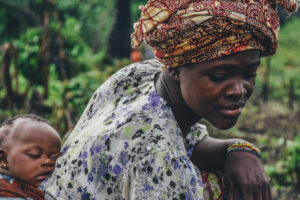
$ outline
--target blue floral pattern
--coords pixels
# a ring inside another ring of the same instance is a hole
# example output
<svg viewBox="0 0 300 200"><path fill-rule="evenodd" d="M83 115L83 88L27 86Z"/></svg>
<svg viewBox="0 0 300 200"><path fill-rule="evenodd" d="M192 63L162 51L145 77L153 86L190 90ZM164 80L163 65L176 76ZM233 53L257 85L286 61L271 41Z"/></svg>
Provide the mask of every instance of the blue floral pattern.
<svg viewBox="0 0 300 200"><path fill-rule="evenodd" d="M155 90L154 83L154 77L161 69L161 63L155 60L150 60L127 66L115 74L98 88L92 97L75 128L63 146L63 156L57 160L56 169L50 178L44 183L43 187L58 199L105 199L109 200L120 199L163 199L167 200L172 199L185 200L192 199L201 200L203 196L203 185L199 171L192 163L189 158L195 145L205 137L206 133L205 126L198 124L192 127L190 133L184 139L171 109Z"/></svg>

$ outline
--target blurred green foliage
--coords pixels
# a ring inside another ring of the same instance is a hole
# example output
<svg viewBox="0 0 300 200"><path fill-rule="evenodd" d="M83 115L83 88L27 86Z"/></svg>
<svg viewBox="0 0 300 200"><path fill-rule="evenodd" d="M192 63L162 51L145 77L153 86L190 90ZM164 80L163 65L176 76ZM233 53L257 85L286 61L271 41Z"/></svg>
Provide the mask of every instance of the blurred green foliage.
<svg viewBox="0 0 300 200"><path fill-rule="evenodd" d="M300 187L300 137L298 136L292 141L288 141L287 140L286 145L279 145L283 147L282 151L282 155L281 155L283 159L279 160L274 166L274 164L265 166L266 171L268 175L272 178L271 180L273 185L277 186L279 189L281 186L290 187L295 187L299 189Z"/></svg>
<svg viewBox="0 0 300 200"><path fill-rule="evenodd" d="M288 101L289 91L291 80L293 81L294 85L294 94L296 99L300 100L300 67L300 55L299 57L300 49L300 39L299 35L300 29L300 18L295 17L288 20L281 28L279 36L279 42L278 49L275 55L271 57L271 61L270 66L271 67L269 81L270 92L269 94L271 99L280 99L286 102ZM262 68L263 73L259 73L258 82L258 88L262 89L261 88L264 81L264 77L263 74L266 66L266 60L265 57L262 61L263 70Z"/></svg>

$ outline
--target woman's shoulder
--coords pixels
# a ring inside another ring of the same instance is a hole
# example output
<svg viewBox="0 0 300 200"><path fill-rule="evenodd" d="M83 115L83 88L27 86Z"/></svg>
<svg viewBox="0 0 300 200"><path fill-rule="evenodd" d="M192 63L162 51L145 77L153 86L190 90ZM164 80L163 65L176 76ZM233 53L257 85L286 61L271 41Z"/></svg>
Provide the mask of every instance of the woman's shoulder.
<svg viewBox="0 0 300 200"><path fill-rule="evenodd" d="M118 79L121 77L130 77L134 75L135 74L139 74L143 75L148 74L152 74L161 71L162 67L163 69L163 64L157 60L155 59L149 59L151 60L140 61L142 62L133 63L124 67L114 74L111 78L112 79Z"/></svg>
<svg viewBox="0 0 300 200"><path fill-rule="evenodd" d="M136 63L133 63L124 67L115 73L108 79L102 84L100 85L96 91L96 93L105 93L109 94L105 96L110 96L117 93L115 90L120 90L121 88L125 88L125 90L132 84L130 83L135 83L133 87L137 87L137 84L140 85L146 82L150 82L150 81L154 80L154 74L161 71L163 64L158 61L155 59L150 59L152 60L148 60ZM111 91L114 91L112 94L111 95Z"/></svg>
<svg viewBox="0 0 300 200"><path fill-rule="evenodd" d="M130 104L130 100L134 100L137 96L141 97L142 93L146 93L152 91L154 82L154 77L157 72L161 71L162 64L158 61L154 59L150 60L132 64L124 67L120 70L114 74L97 89L92 97L92 101L97 101L93 103L99 103L103 105L109 104L116 101L118 102L122 100L126 101L128 105L129 102ZM101 96L101 102L96 98L96 96ZM152 85L152 89L150 88Z"/></svg>
<svg viewBox="0 0 300 200"><path fill-rule="evenodd" d="M151 70L156 70L154 71L160 70L164 67L163 63L162 63L159 61L155 59L148 59L150 60L140 61L142 62L133 63L127 66L129 68L135 68L135 69L144 71Z"/></svg>

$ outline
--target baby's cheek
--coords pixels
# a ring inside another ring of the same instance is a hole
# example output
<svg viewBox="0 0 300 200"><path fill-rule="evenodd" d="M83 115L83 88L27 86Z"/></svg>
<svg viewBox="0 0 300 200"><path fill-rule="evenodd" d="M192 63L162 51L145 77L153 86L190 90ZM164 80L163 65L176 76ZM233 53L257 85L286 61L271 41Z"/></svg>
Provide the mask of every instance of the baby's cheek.
<svg viewBox="0 0 300 200"><path fill-rule="evenodd" d="M21 168L26 167L27 164L30 163L29 157L28 159L25 155L23 156L13 157L12 161L11 159L13 165L21 167Z"/></svg>

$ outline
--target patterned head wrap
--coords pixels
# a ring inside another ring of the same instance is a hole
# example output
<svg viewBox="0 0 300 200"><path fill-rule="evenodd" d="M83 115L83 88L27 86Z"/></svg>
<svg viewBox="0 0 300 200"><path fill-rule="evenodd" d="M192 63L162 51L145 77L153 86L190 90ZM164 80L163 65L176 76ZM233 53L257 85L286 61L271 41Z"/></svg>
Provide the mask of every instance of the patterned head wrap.
<svg viewBox="0 0 300 200"><path fill-rule="evenodd" d="M146 5L140 7L142 12L139 20L134 26L134 33L131 35L133 47L138 47L144 40L153 47L154 54L158 60L165 64L166 67L174 67L190 63L200 63L222 57L237 52L250 49L260 49L263 56L274 54L277 48L279 29L279 19L277 11L277 5L281 6L289 12L297 12L298 4L297 0L149 0Z"/></svg>

